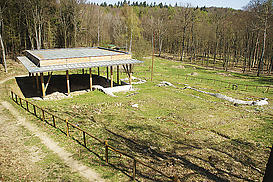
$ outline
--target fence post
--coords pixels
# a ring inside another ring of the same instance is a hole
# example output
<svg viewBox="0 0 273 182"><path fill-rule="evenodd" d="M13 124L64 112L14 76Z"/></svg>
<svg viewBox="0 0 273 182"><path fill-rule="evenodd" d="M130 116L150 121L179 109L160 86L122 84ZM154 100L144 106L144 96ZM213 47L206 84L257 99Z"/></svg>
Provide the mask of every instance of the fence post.
<svg viewBox="0 0 273 182"><path fill-rule="evenodd" d="M53 125L56 129L55 117L56 116L52 115Z"/></svg>
<svg viewBox="0 0 273 182"><path fill-rule="evenodd" d="M108 162L108 141L106 139L104 143L105 145L105 160L107 164Z"/></svg>
<svg viewBox="0 0 273 182"><path fill-rule="evenodd" d="M69 126L68 119L66 119L67 131L67 135L69 138Z"/></svg>
<svg viewBox="0 0 273 182"><path fill-rule="evenodd" d="M25 99L26 103L26 107L27 111L29 111L29 107L27 99L26 101Z"/></svg>
<svg viewBox="0 0 273 182"><path fill-rule="evenodd" d="M42 119L44 123L45 120L45 114L43 109L41 107L42 113Z"/></svg>
<svg viewBox="0 0 273 182"><path fill-rule="evenodd" d="M86 143L86 136L84 130L83 132L83 136L84 144L85 148L87 146Z"/></svg>
<svg viewBox="0 0 273 182"><path fill-rule="evenodd" d="M133 162L133 180L135 180L136 176L136 159L134 157Z"/></svg>
<svg viewBox="0 0 273 182"><path fill-rule="evenodd" d="M14 100L14 96L12 90L11 92L11 96L12 100Z"/></svg>
<svg viewBox="0 0 273 182"><path fill-rule="evenodd" d="M35 105L33 105L34 115L37 116L36 109Z"/></svg>
<svg viewBox="0 0 273 182"><path fill-rule="evenodd" d="M18 104L18 99L16 93L15 95L15 99L17 104Z"/></svg>
<svg viewBox="0 0 273 182"><path fill-rule="evenodd" d="M22 99L19 97L20 106L22 107Z"/></svg>

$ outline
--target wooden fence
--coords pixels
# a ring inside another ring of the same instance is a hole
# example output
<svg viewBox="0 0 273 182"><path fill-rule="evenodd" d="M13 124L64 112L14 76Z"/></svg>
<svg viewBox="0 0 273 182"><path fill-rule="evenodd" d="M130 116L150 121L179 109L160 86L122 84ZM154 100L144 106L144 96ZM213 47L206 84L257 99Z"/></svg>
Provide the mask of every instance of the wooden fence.
<svg viewBox="0 0 273 182"><path fill-rule="evenodd" d="M273 88L272 86L260 86L248 84L233 83L231 82L219 80L206 78L199 78L187 75L184 75L186 81L187 80L189 79L194 80L200 80L201 83L203 79L204 80L211 81L215 84L216 82L220 82L228 85L225 87L232 87L230 88L237 90L235 89L239 89L239 87L242 87L246 89L244 90L248 90L249 87L255 88L255 91L258 91L258 88L262 88L260 89L265 93L269 93L269 90Z"/></svg>
<svg viewBox="0 0 273 182"><path fill-rule="evenodd" d="M255 91L261 91L264 93L269 93L270 90L273 90L273 86L258 85L246 84L235 83L227 81L219 80L214 79L206 78L195 77L190 75L172 74L172 76L176 76L178 79L181 78L185 80L194 80L198 81L203 82L203 80L210 81L214 84L217 82L219 82L228 85L225 87L227 87L231 88L235 90L243 88L244 90L248 90L251 87L255 89ZM163 77L166 78L172 77L171 76L166 74L166 75L163 74L158 72L154 72L154 74L158 74ZM138 75L150 73L149 71L142 71L134 73L136 75Z"/></svg>
<svg viewBox="0 0 273 182"><path fill-rule="evenodd" d="M26 110L34 115L46 124L48 124L58 129L64 133L67 137L71 137L76 140L86 148L90 151L90 148L87 142L89 137L91 138L103 146L104 150L104 158L102 158L107 164L111 164L110 161L109 150L110 150L120 155L124 156L131 161L132 167L132 171L129 175L132 180L137 180L136 177L138 173L141 177L141 171L138 169L137 171L137 166L142 166L142 169L145 168L154 172L160 175L160 177L166 179L162 181L171 181L178 182L179 180L176 174L172 176L170 176L147 164L133 156L123 151L119 150L112 146L108 144L108 141L104 141L85 131L78 126L72 123L67 120L55 115L44 109L32 103L27 100L20 97L11 91L11 97L14 102ZM75 132L75 130L81 133L80 138L75 138L72 136Z"/></svg>

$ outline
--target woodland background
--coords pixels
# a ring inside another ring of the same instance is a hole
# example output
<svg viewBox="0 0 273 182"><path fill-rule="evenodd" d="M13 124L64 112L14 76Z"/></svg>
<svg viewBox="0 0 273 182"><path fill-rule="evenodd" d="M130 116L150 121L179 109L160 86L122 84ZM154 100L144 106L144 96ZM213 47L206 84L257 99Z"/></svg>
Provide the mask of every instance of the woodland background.
<svg viewBox="0 0 273 182"><path fill-rule="evenodd" d="M175 6L152 3L123 1L113 5L105 3L97 4L82 0L0 0L0 27L1 61L4 62L6 55L14 59L24 50L33 49L42 49L96 46L108 46L112 44L131 52L138 58L151 55L153 46L155 49L155 53L159 56L178 59L182 62L188 62L215 67L219 66L225 70L236 68L243 72L252 72L256 74L270 74L273 70L273 19L272 0L252 0L241 11L228 8L205 7Z"/></svg>

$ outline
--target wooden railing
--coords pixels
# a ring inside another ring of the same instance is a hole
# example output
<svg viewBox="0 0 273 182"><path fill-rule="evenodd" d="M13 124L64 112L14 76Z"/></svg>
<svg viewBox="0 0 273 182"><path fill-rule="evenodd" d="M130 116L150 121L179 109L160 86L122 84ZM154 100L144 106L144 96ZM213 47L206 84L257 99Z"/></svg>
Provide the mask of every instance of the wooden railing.
<svg viewBox="0 0 273 182"><path fill-rule="evenodd" d="M53 114L39 106L30 102L27 100L20 97L11 91L11 99L17 104L26 110L34 115L46 124L48 124L55 128L56 128L63 132L67 137L71 137L76 140L86 148L90 151L87 141L88 137L93 139L103 146L104 150L104 158L100 158L108 164L112 164L110 162L109 150L118 154L126 157L126 158L131 160L132 164L132 173L128 176L130 176L132 180L137 180L137 174L141 175L141 171L137 170L137 166L142 165L142 167L151 170L160 175L160 178L165 179L161 181L171 181L178 182L179 180L176 174L172 176L170 176L149 165L133 156L110 145L109 145L107 140L104 141L100 139L86 131L82 129L78 126L68 121L68 119L64 119L60 117ZM72 136L72 128L80 132L82 138L78 139Z"/></svg>
<svg viewBox="0 0 273 182"><path fill-rule="evenodd" d="M206 78L202 78L189 75L179 74L172 74L171 76L166 74L163 74L158 72L154 72L154 74L158 74L163 77L165 78L176 77L177 79L181 78L185 80L194 80L198 81L203 82L203 80L210 81L214 84L218 82L225 84L227 85L225 86L231 88L235 90L243 88L244 90L248 90L250 87L255 88L255 92L260 91L264 93L269 93L270 90L273 90L273 86L260 85L246 84L237 83L226 81L214 79ZM142 71L134 73L134 75L138 75L150 73L149 71ZM169 81L167 80L165 79L165 81Z"/></svg>

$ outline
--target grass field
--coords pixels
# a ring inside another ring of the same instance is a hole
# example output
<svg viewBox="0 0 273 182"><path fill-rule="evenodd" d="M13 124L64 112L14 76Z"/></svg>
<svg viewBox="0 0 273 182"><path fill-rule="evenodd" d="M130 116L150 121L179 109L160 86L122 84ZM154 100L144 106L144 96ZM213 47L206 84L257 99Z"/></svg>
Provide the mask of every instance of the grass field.
<svg viewBox="0 0 273 182"><path fill-rule="evenodd" d="M111 97L98 91L90 92L69 98L55 101L31 100L40 106L70 121L103 140L108 140L110 145L134 155L163 172L170 175L177 174L182 181L239 181L243 180L252 181L258 181L262 179L266 164L273 141L273 88L268 93L264 93L264 88L247 87L239 86L237 90L233 90L225 83L202 80L207 78L230 82L234 84L245 84L259 86L272 86L273 77L258 77L221 71L209 70L199 67L163 59L155 59L155 70L152 83L150 79L150 59L144 59L145 64L134 67L134 76L146 79L146 84L134 85L135 91L115 94L119 97ZM129 178L109 166L105 167L95 155L91 156L88 151L84 150L76 157L104 174L105 178L111 181L129 180ZM177 89L183 88L184 84L214 93L220 93L242 100L255 100L265 97L269 99L269 106L235 106L229 102L188 89ZM131 165L128 161L122 162L119 156L113 153L110 157L111 162L124 171ZM53 134L57 140L61 140L68 149L76 153L80 150L75 142L64 142L57 130ZM147 181L153 180L151 171L144 171L143 175L139 180ZM157 84L164 80L170 82L179 87L158 87ZM100 147L94 146L93 152L98 154L103 153ZM195 79L186 79L186 75L193 73ZM133 104L138 104L138 108L132 107Z"/></svg>

